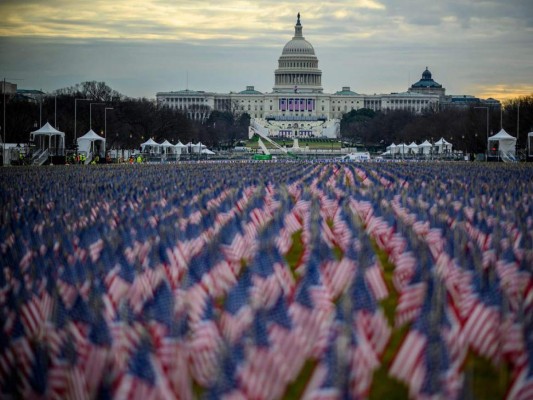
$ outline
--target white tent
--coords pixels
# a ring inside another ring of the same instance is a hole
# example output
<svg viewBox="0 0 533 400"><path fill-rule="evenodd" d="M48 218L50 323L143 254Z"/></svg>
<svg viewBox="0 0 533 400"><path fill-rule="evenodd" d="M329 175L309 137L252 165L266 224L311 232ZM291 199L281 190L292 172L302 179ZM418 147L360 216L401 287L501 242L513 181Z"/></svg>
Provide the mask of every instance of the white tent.
<svg viewBox="0 0 533 400"><path fill-rule="evenodd" d="M141 152L144 153L156 154L160 154L161 146L161 145L154 141L154 140L150 138L145 142L141 144Z"/></svg>
<svg viewBox="0 0 533 400"><path fill-rule="evenodd" d="M173 153L176 148L176 147L167 140L166 140L160 144L160 146L163 150L163 152L168 153Z"/></svg>
<svg viewBox="0 0 533 400"><path fill-rule="evenodd" d="M418 146L418 147L420 154L427 155L431 153L431 150L433 146L426 140L424 142L419 145Z"/></svg>
<svg viewBox="0 0 533 400"><path fill-rule="evenodd" d="M168 157L171 158L176 155L181 153L180 149L178 148L167 140L164 141L164 142L160 144L160 148L161 148L163 154Z"/></svg>
<svg viewBox="0 0 533 400"><path fill-rule="evenodd" d="M192 142L188 142L185 146L187 150L187 153L194 153L192 152L198 153L199 151L199 149L197 147L195 151L195 146Z"/></svg>
<svg viewBox="0 0 533 400"><path fill-rule="evenodd" d="M392 155L396 153L397 152L396 148L398 147L394 144L396 143L392 143L392 144L386 147L386 148Z"/></svg>
<svg viewBox="0 0 533 400"><path fill-rule="evenodd" d="M442 138L434 144L437 149L437 153L440 154L447 153L451 153L452 148L452 144L448 142L443 138Z"/></svg>
<svg viewBox="0 0 533 400"><path fill-rule="evenodd" d="M169 142L169 141L165 139L160 145L161 147L166 148L175 147L174 145Z"/></svg>
<svg viewBox="0 0 533 400"><path fill-rule="evenodd" d="M418 146L414 141L406 147L409 149L409 153L413 154L417 154L418 150Z"/></svg>
<svg viewBox="0 0 533 400"><path fill-rule="evenodd" d="M48 150L51 154L60 155L64 155L65 143L65 136L64 132L59 131L53 127L47 122L44 126L39 129L35 131L31 132L31 140L40 143L36 143L40 151Z"/></svg>
<svg viewBox="0 0 533 400"><path fill-rule="evenodd" d="M201 153L202 149L208 148L200 142L194 144L191 142L190 141L187 145L190 151L190 153Z"/></svg>
<svg viewBox="0 0 533 400"><path fill-rule="evenodd" d="M195 146L194 144L195 148L197 148L199 153L202 153L202 150L207 149L207 146L206 146L199 141Z"/></svg>
<svg viewBox="0 0 533 400"><path fill-rule="evenodd" d="M408 147L406 144L402 143L396 146L396 152L402 156L402 157L408 153Z"/></svg>
<svg viewBox="0 0 533 400"><path fill-rule="evenodd" d="M516 138L510 135L502 128L498 133L488 138L489 150L490 151L489 155L494 156L500 156L504 158L511 156L514 158L516 151Z"/></svg>
<svg viewBox="0 0 533 400"><path fill-rule="evenodd" d="M201 154L212 155L213 155L216 153L206 148L204 149L202 149Z"/></svg>
<svg viewBox="0 0 533 400"><path fill-rule="evenodd" d="M177 149L177 154L187 153L187 145L186 145L180 142L182 141L177 141L179 142L175 145L176 151Z"/></svg>
<svg viewBox="0 0 533 400"><path fill-rule="evenodd" d="M77 139L78 151L87 154L87 162L90 162L93 156L105 157L105 145L106 139L102 137L97 134L91 129L86 134L82 136Z"/></svg>

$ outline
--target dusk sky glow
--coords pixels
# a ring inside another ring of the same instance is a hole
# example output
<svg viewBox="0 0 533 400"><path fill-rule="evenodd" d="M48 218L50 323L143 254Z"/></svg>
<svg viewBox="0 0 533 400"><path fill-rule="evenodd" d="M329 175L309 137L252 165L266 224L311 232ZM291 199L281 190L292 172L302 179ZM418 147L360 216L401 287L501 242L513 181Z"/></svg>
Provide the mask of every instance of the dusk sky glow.
<svg viewBox="0 0 533 400"><path fill-rule="evenodd" d="M435 80L446 88L446 94L467 94L504 99L533 93L533 4L530 0L488 1L354 0L309 2L228 0L224 2L181 0L80 1L76 0L1 0L0 5L0 77L23 79L15 82L19 87L50 91L88 80L104 81L114 89L128 96L154 98L156 92L186 89L220 92L241 91L249 84L263 92L271 92L274 82L274 70L283 47L293 36L296 14L300 11L304 37L314 46L323 75L324 91L330 93L349 85L354 92L367 94L401 92L418 79L427 65Z"/></svg>

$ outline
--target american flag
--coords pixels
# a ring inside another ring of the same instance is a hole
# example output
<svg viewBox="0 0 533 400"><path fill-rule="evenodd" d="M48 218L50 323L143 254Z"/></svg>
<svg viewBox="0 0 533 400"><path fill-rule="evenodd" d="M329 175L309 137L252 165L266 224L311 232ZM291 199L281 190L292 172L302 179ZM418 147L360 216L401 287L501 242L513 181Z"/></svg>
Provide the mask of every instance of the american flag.
<svg viewBox="0 0 533 400"><path fill-rule="evenodd" d="M475 304L464 325L463 329L465 338L467 342L475 351L484 356L497 362L501 354L501 344L499 334L499 329L501 322L501 296L497 282L491 283L486 275L482 276L475 274L473 283L475 290L474 294L475 298Z"/></svg>
<svg viewBox="0 0 533 400"><path fill-rule="evenodd" d="M275 354L271 351L266 322L262 311L258 311L256 314L250 330L250 344L244 348L245 358L237 372L238 380L240 384L240 388L247 398L253 398L276 399L282 395L283 387L279 383L284 381L280 371L277 367Z"/></svg>
<svg viewBox="0 0 533 400"><path fill-rule="evenodd" d="M254 312L249 303L249 292L251 285L251 274L249 269L245 269L241 275L239 280L235 286L228 293L224 306L224 310L221 314L220 321L221 332L227 341L232 344L238 341L248 328L253 320Z"/></svg>
<svg viewBox="0 0 533 400"><path fill-rule="evenodd" d="M462 385L462 377L458 368L458 364L451 362L447 345L440 332L449 330L449 323L446 316L443 285L437 281L429 280L428 285L428 292L425 298L423 311L418 317L412 329L408 332L395 357L390 368L390 375L408 384L410 396L424 398L429 398L441 396L445 398L458 398L460 389Z"/></svg>
<svg viewBox="0 0 533 400"><path fill-rule="evenodd" d="M398 327L417 318L420 312L424 299L426 295L427 283L421 279L420 272L416 273L408 286L405 286L403 290L399 295L398 306L397 304L395 315L395 325Z"/></svg>
<svg viewBox="0 0 533 400"><path fill-rule="evenodd" d="M367 340L372 349L378 356L381 355L390 337L391 330L382 311L377 305L375 297L370 289L363 271L359 270L353 282L350 292L353 310L355 314L354 319L354 325L357 331L358 338Z"/></svg>
<svg viewBox="0 0 533 400"><path fill-rule="evenodd" d="M3 170L0 175L11 182L0 193L4 223L0 225L0 329L0 398L195 398L195 385L209 398L280 398L308 364L317 362L305 394L310 398L369 397L375 372L388 350L398 350L388 374L408 384L412 398L457 398L461 391L464 362L468 351L475 351L497 367L506 366L512 379L507 398L531 398L531 311L533 307L533 281L531 277L532 207L524 192L533 178L528 169L503 166L495 172L474 164L459 174L451 165L439 164L437 181L434 165L424 163L351 165L334 163L282 162L274 164L232 163L125 166L102 167L89 172L83 169ZM395 317L407 334L399 349L390 337L393 332L377 300L387 299L388 289L374 249L375 244L390 257L394 287L400 295ZM69 198L49 192L49 181L70 183ZM95 184L93 192L85 189L95 179L108 185ZM20 179L30 182L21 190Z"/></svg>
<svg viewBox="0 0 533 400"><path fill-rule="evenodd" d="M222 344L222 339L218 327L215 322L214 317L214 310L212 300L208 299L206 303L202 317L198 322L193 322L190 327L191 331L191 335L189 344L190 348L190 364L192 377L203 386L207 387L213 384L217 368L219 355Z"/></svg>
<svg viewBox="0 0 533 400"><path fill-rule="evenodd" d="M326 350L322 358L316 367L304 394L303 398L308 399L321 400L332 399L352 398L356 397L355 393L351 392L349 372L351 368L349 354L351 354L351 350L342 328L340 328L338 333L332 333Z"/></svg>
<svg viewBox="0 0 533 400"><path fill-rule="evenodd" d="M516 371L516 375L508 393L507 394L506 399L511 400L524 400L533 398L533 338L530 333L526 340L526 359ZM528 324L532 324L530 320Z"/></svg>
<svg viewBox="0 0 533 400"><path fill-rule="evenodd" d="M128 364L127 372L122 375L118 381L116 390L114 394L116 398L130 399L149 400L159 398L160 393L156 384L156 374L152 365L149 344L144 341L134 352Z"/></svg>

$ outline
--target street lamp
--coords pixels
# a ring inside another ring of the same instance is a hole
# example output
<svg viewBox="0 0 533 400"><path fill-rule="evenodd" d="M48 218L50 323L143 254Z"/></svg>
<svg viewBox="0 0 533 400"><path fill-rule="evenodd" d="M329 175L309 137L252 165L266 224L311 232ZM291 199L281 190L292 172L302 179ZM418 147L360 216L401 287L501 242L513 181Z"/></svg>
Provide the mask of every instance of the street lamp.
<svg viewBox="0 0 533 400"><path fill-rule="evenodd" d="M106 138L107 125L107 121L106 116L107 110L114 110L114 108L110 107L106 107L104 111L104 138Z"/></svg>
<svg viewBox="0 0 533 400"><path fill-rule="evenodd" d="M94 103L90 103L90 131L92 128L92 105L104 105L105 103L100 102L96 102Z"/></svg>
<svg viewBox="0 0 533 400"><path fill-rule="evenodd" d="M2 158L2 162L4 166L5 164L5 158L6 152L5 154L6 142L6 130L7 132L6 125L6 77L4 77L3 82L3 123L2 127L3 131L3 143ZM13 80L22 80L24 79L10 78L8 79Z"/></svg>
<svg viewBox="0 0 533 400"><path fill-rule="evenodd" d="M3 152L2 157L3 165L4 163L4 155L5 157L4 151L6 139L6 126L5 128L6 122L6 78L4 78L3 81L3 123L2 127L4 131L3 134Z"/></svg>
<svg viewBox="0 0 533 400"><path fill-rule="evenodd" d="M488 161L489 149L488 139L489 135L489 107L474 107L474 109L485 109L486 111L486 140L487 152L487 156L486 161Z"/></svg>
<svg viewBox="0 0 533 400"><path fill-rule="evenodd" d="M75 98L75 112L74 131L74 143L76 142L77 136L77 128L76 130L77 122L77 101L89 101L92 99L79 98Z"/></svg>
<svg viewBox="0 0 533 400"><path fill-rule="evenodd" d="M518 102L517 107L517 133L516 142L518 146L519 131L520 113L520 102Z"/></svg>

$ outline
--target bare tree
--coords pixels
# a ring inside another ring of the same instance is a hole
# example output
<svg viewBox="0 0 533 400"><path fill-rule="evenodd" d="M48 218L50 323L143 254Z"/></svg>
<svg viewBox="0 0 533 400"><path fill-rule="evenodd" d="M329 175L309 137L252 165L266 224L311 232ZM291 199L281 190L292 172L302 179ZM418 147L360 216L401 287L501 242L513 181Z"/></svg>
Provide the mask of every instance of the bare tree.
<svg viewBox="0 0 533 400"><path fill-rule="evenodd" d="M108 102L125 99L123 95L109 87L105 82L87 81L72 86L56 90L53 94L60 95L67 95L86 98L96 101Z"/></svg>

